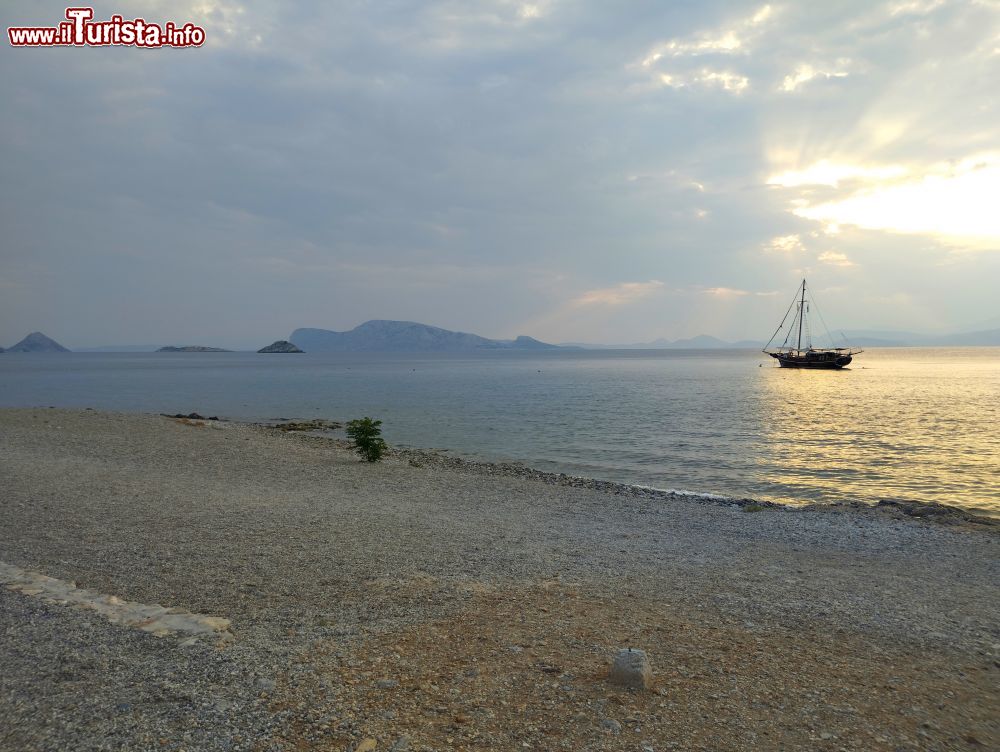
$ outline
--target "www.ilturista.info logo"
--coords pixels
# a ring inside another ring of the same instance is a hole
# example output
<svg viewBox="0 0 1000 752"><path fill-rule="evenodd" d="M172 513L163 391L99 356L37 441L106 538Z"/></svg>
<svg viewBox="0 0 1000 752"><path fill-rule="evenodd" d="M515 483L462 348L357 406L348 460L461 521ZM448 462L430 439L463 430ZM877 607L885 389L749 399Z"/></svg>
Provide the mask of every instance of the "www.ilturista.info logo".
<svg viewBox="0 0 1000 752"><path fill-rule="evenodd" d="M8 27L8 35L11 46L18 47L57 46L110 46L115 45L151 48L168 47L197 47L205 43L206 33L202 27L189 23L178 25L169 21L161 25L148 22L140 18L126 20L120 15L112 15L109 21L93 22L94 10L88 7L70 7L65 10L66 21L50 27Z"/></svg>

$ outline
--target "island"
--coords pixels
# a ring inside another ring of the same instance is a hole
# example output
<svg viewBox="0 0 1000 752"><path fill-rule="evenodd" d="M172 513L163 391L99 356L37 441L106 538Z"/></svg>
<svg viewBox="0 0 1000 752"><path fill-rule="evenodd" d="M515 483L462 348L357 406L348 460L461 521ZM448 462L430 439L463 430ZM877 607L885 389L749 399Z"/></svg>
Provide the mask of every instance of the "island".
<svg viewBox="0 0 1000 752"><path fill-rule="evenodd" d="M394 352L446 352L484 350L553 350L559 347L524 335L519 336L512 340L491 339L470 333L453 331L416 322L385 320L370 320L346 332L312 328L298 328L289 336L290 341L313 352L348 352L371 351Z"/></svg>
<svg viewBox="0 0 1000 752"><path fill-rule="evenodd" d="M67 353L72 351L40 332L32 332L16 344L6 350L9 352L56 352Z"/></svg>
<svg viewBox="0 0 1000 752"><path fill-rule="evenodd" d="M302 353L305 352L294 344L286 340L279 340L257 351L259 353Z"/></svg>

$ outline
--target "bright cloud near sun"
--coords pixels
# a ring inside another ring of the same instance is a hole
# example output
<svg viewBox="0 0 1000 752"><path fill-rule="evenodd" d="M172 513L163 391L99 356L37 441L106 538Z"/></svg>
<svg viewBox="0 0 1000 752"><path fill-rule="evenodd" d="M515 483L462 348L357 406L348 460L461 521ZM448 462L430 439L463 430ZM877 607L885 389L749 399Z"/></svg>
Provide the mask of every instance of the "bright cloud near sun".
<svg viewBox="0 0 1000 752"><path fill-rule="evenodd" d="M794 253L802 251L805 249L800 237L797 233L788 235L774 237L765 245L765 249L769 251L784 253Z"/></svg>
<svg viewBox="0 0 1000 752"><path fill-rule="evenodd" d="M792 170L774 175L767 180L768 184L786 187L813 186L826 186L837 187L840 183L853 180L874 181L894 179L907 173L902 166L893 165L880 167L866 167L856 164L832 162L828 160L822 160L801 170Z"/></svg>
<svg viewBox="0 0 1000 752"><path fill-rule="evenodd" d="M748 89L750 79L741 72L704 66L693 70L689 67L693 58L708 56L719 56L746 55L751 52L767 21L774 14L770 5L764 5L751 15L733 23L717 29L703 31L686 38L675 38L657 44L650 49L639 63L629 66L634 70L652 73L652 84L675 89L689 87L718 88L730 93L738 94ZM670 61L669 70L663 70L662 64Z"/></svg>
<svg viewBox="0 0 1000 752"><path fill-rule="evenodd" d="M817 204L800 204L793 211L797 216L819 221L901 233L926 234L940 237L966 247L1000 249L1000 212L997 207L1000 194L1000 154L988 154L967 159L951 167L934 169L923 175L913 175L904 180L898 180L866 187L846 197ZM878 173L878 169L867 171L866 177L871 178ZM781 185L802 185L795 182L785 182Z"/></svg>
<svg viewBox="0 0 1000 752"><path fill-rule="evenodd" d="M844 70L836 70L828 71L818 69L808 64L804 64L798 66L793 74L786 76L783 81L781 89L786 92L793 92L808 82L821 77L825 79L846 77L850 74Z"/></svg>
<svg viewBox="0 0 1000 752"><path fill-rule="evenodd" d="M818 255L818 261L830 265L845 267L856 266L845 254L831 251L827 251Z"/></svg>

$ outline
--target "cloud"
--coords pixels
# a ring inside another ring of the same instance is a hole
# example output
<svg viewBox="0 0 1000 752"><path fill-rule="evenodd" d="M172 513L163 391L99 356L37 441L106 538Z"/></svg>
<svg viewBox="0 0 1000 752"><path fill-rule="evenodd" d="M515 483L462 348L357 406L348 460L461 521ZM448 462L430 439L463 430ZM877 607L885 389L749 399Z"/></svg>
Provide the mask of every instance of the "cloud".
<svg viewBox="0 0 1000 752"><path fill-rule="evenodd" d="M845 254L831 251L821 253L818 257L818 261L825 264L843 267L848 267L855 266L854 262L850 261Z"/></svg>
<svg viewBox="0 0 1000 752"><path fill-rule="evenodd" d="M754 41L773 12L771 6L766 5L731 26L700 32L688 38L675 38L654 45L632 69L649 75L652 85L676 89L689 88L716 88L730 93L739 94L749 88L750 80L744 73L725 68L710 66L691 67L687 59L695 58L726 56L750 53ZM664 71L661 65L668 62L671 66Z"/></svg>
<svg viewBox="0 0 1000 752"><path fill-rule="evenodd" d="M946 0L906 0L906 1L891 4L888 9L891 16L914 15L926 15L940 8L946 4Z"/></svg>
<svg viewBox="0 0 1000 752"><path fill-rule="evenodd" d="M760 297L771 297L780 294L775 291L752 291L741 289L726 287L711 287L709 288L694 288L693 291L701 294L724 299L734 299L743 298L747 296Z"/></svg>
<svg viewBox="0 0 1000 752"><path fill-rule="evenodd" d="M749 85L749 78L729 71L720 71L704 68L698 71L688 74L660 74L658 80L663 86L676 89L687 88L719 88L728 92L738 94L746 90Z"/></svg>
<svg viewBox="0 0 1000 752"><path fill-rule="evenodd" d="M583 293L572 301L575 306L619 306L631 303L646 297L663 288L663 283L656 280L644 282L621 283L612 287L590 290Z"/></svg>
<svg viewBox="0 0 1000 752"><path fill-rule="evenodd" d="M752 294L748 291L726 287L713 287L711 288L706 288L700 291L706 294L718 297L727 298L738 297Z"/></svg>
<svg viewBox="0 0 1000 752"><path fill-rule="evenodd" d="M794 72L784 78L781 86L781 90L787 92L792 92L797 90L804 84L818 78L822 78L826 79L847 77L849 73L843 70L834 70L830 71L818 69L808 64L802 64L797 66Z"/></svg>
<svg viewBox="0 0 1000 752"><path fill-rule="evenodd" d="M661 173L637 173L629 174L626 178L627 183L639 183L651 181L655 181L685 189L692 189L703 194L706 190L705 184L695 179L689 175L678 172L675 168Z"/></svg>
<svg viewBox="0 0 1000 752"><path fill-rule="evenodd" d="M535 2L533 3L521 3L518 9L518 14L521 19L533 19L542 17L545 13L547 3L539 2Z"/></svg>
<svg viewBox="0 0 1000 752"><path fill-rule="evenodd" d="M745 76L727 71L712 71L707 69L700 72L700 74L694 79L695 83L699 83L710 86L719 86L727 91L739 93L746 89L749 84L749 79Z"/></svg>
<svg viewBox="0 0 1000 752"><path fill-rule="evenodd" d="M770 239L765 245L765 250L787 254L796 253L806 250L798 234L788 234L790 235L777 236Z"/></svg>
<svg viewBox="0 0 1000 752"><path fill-rule="evenodd" d="M185 0L181 2L154 0L138 15L151 20L171 20L182 23L190 20L204 28L208 42L213 48L248 49L261 47L273 29L273 19L258 8L249 8L248 3L231 0ZM116 8L115 12L130 17L136 17Z"/></svg>
<svg viewBox="0 0 1000 752"><path fill-rule="evenodd" d="M701 56L711 54L729 54L749 52L749 42L756 38L759 29L771 17L773 10L770 5L763 5L751 15L737 22L731 27L700 32L688 38L674 38L656 45L642 58L641 65L648 68L653 66L665 57Z"/></svg>
<svg viewBox="0 0 1000 752"><path fill-rule="evenodd" d="M664 56L675 57L690 55L700 55L710 53L733 53L741 48L742 42L734 30L723 31L719 36L704 36L697 41L687 42L672 40L656 48L647 55L642 61L643 67L649 67L661 60Z"/></svg>

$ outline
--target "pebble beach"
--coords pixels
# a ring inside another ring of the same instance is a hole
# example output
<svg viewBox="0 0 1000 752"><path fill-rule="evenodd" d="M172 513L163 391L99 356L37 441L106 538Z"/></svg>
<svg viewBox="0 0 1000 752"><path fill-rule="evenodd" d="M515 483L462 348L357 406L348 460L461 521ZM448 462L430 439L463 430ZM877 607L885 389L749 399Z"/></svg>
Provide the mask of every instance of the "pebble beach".
<svg viewBox="0 0 1000 752"><path fill-rule="evenodd" d="M365 463L333 437L238 423L83 410L0 409L0 749L5 750L814 750L971 750L1000 748L1000 526L968 515L917 515L892 507L789 508L738 500L681 496L414 451L391 452L380 464ZM652 671L647 689L624 689L606 681L615 652L628 646L647 651Z"/></svg>

